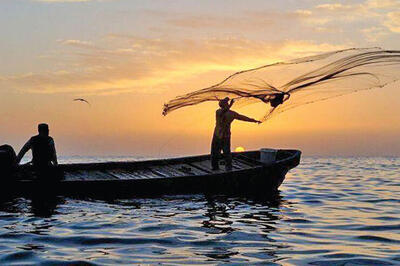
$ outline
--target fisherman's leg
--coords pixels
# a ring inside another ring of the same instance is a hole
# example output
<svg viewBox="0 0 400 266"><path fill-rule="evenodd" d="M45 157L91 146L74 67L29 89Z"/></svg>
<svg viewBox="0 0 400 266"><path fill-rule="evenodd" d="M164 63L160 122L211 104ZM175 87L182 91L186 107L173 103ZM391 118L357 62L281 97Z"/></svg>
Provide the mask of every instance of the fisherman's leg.
<svg viewBox="0 0 400 266"><path fill-rule="evenodd" d="M213 170L215 170L219 169L219 165L218 162L221 149L220 142L218 138L214 136L213 137L211 147L211 165Z"/></svg>
<svg viewBox="0 0 400 266"><path fill-rule="evenodd" d="M231 143L230 138L227 138L223 140L223 145L222 147L224 154L226 164L225 165L227 171L228 171L232 170L232 160L231 147Z"/></svg>

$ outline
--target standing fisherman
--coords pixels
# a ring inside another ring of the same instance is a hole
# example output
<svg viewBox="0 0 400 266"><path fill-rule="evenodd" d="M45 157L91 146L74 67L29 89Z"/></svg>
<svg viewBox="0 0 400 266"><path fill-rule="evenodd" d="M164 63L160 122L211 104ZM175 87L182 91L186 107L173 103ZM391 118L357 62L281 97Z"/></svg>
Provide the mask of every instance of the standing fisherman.
<svg viewBox="0 0 400 266"><path fill-rule="evenodd" d="M230 147L231 145L231 124L235 119L248 122L261 123L261 121L256 120L237 113L231 110L230 109L234 103L234 99L230 100L230 103L228 97L227 97L219 101L220 108L216 111L216 124L212 141L211 150L211 162L213 170L219 170L219 166L218 159L222 149L225 159L225 165L226 171L232 170L232 159Z"/></svg>

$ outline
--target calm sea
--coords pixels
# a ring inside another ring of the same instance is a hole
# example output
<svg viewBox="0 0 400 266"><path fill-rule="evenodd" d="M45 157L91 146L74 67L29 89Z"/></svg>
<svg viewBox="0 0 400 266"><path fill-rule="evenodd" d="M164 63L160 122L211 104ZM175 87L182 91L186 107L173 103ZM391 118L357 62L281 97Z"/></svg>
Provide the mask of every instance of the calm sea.
<svg viewBox="0 0 400 266"><path fill-rule="evenodd" d="M139 198L108 201L59 197L43 200L20 198L2 200L0 204L0 265L22 265L83 263L96 265L113 264L161 264L246 264L301 265L400 265L400 158L303 158L301 165L289 173L277 197L271 200L218 196L208 197L201 195L170 196L161 198ZM79 161L88 158L74 158Z"/></svg>

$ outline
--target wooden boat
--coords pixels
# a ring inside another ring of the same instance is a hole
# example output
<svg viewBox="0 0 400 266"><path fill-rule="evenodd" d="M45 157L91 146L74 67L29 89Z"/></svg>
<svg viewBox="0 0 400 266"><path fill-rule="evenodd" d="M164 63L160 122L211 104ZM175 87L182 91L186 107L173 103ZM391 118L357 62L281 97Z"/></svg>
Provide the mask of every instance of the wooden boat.
<svg viewBox="0 0 400 266"><path fill-rule="evenodd" d="M51 178L43 179L35 172L31 166L20 167L13 176L3 180L0 190L19 194L42 193L53 193L67 195L102 196L150 195L192 193L255 193L265 195L275 192L282 183L287 172L299 164L301 152L296 150L276 150L276 160L267 164L260 161L260 151L253 151L237 153L233 153L233 171L225 171L223 166L217 171L211 170L210 156L208 155L179 158L142 161L67 164L61 165L51 171Z"/></svg>

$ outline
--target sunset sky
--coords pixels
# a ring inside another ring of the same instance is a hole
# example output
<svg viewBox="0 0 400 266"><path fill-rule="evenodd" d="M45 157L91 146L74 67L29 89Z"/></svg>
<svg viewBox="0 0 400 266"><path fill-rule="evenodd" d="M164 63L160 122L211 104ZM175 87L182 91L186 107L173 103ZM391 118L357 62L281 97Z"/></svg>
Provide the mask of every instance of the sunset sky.
<svg viewBox="0 0 400 266"><path fill-rule="evenodd" d="M207 153L209 149L214 123L214 114L217 103L208 103L175 111L165 117L161 115L163 104L178 95L213 85L234 72L275 62L350 47L381 47L387 49L400 49L400 0L335 1L295 0L268 1L262 0L201 0L163 0L157 1L115 0L0 0L0 144L9 143L18 151L30 136L36 133L37 122L47 122L50 126L51 134L55 139L59 155L123 155L168 156ZM360 93L302 107L283 113L260 125L237 122L233 124L232 148L242 146L246 149L257 149L263 147L301 149L305 155L340 156L400 155L400 81L381 89ZM266 110L248 113L249 109L233 107L236 111L260 118ZM87 99L92 106L72 100L79 97Z"/></svg>

